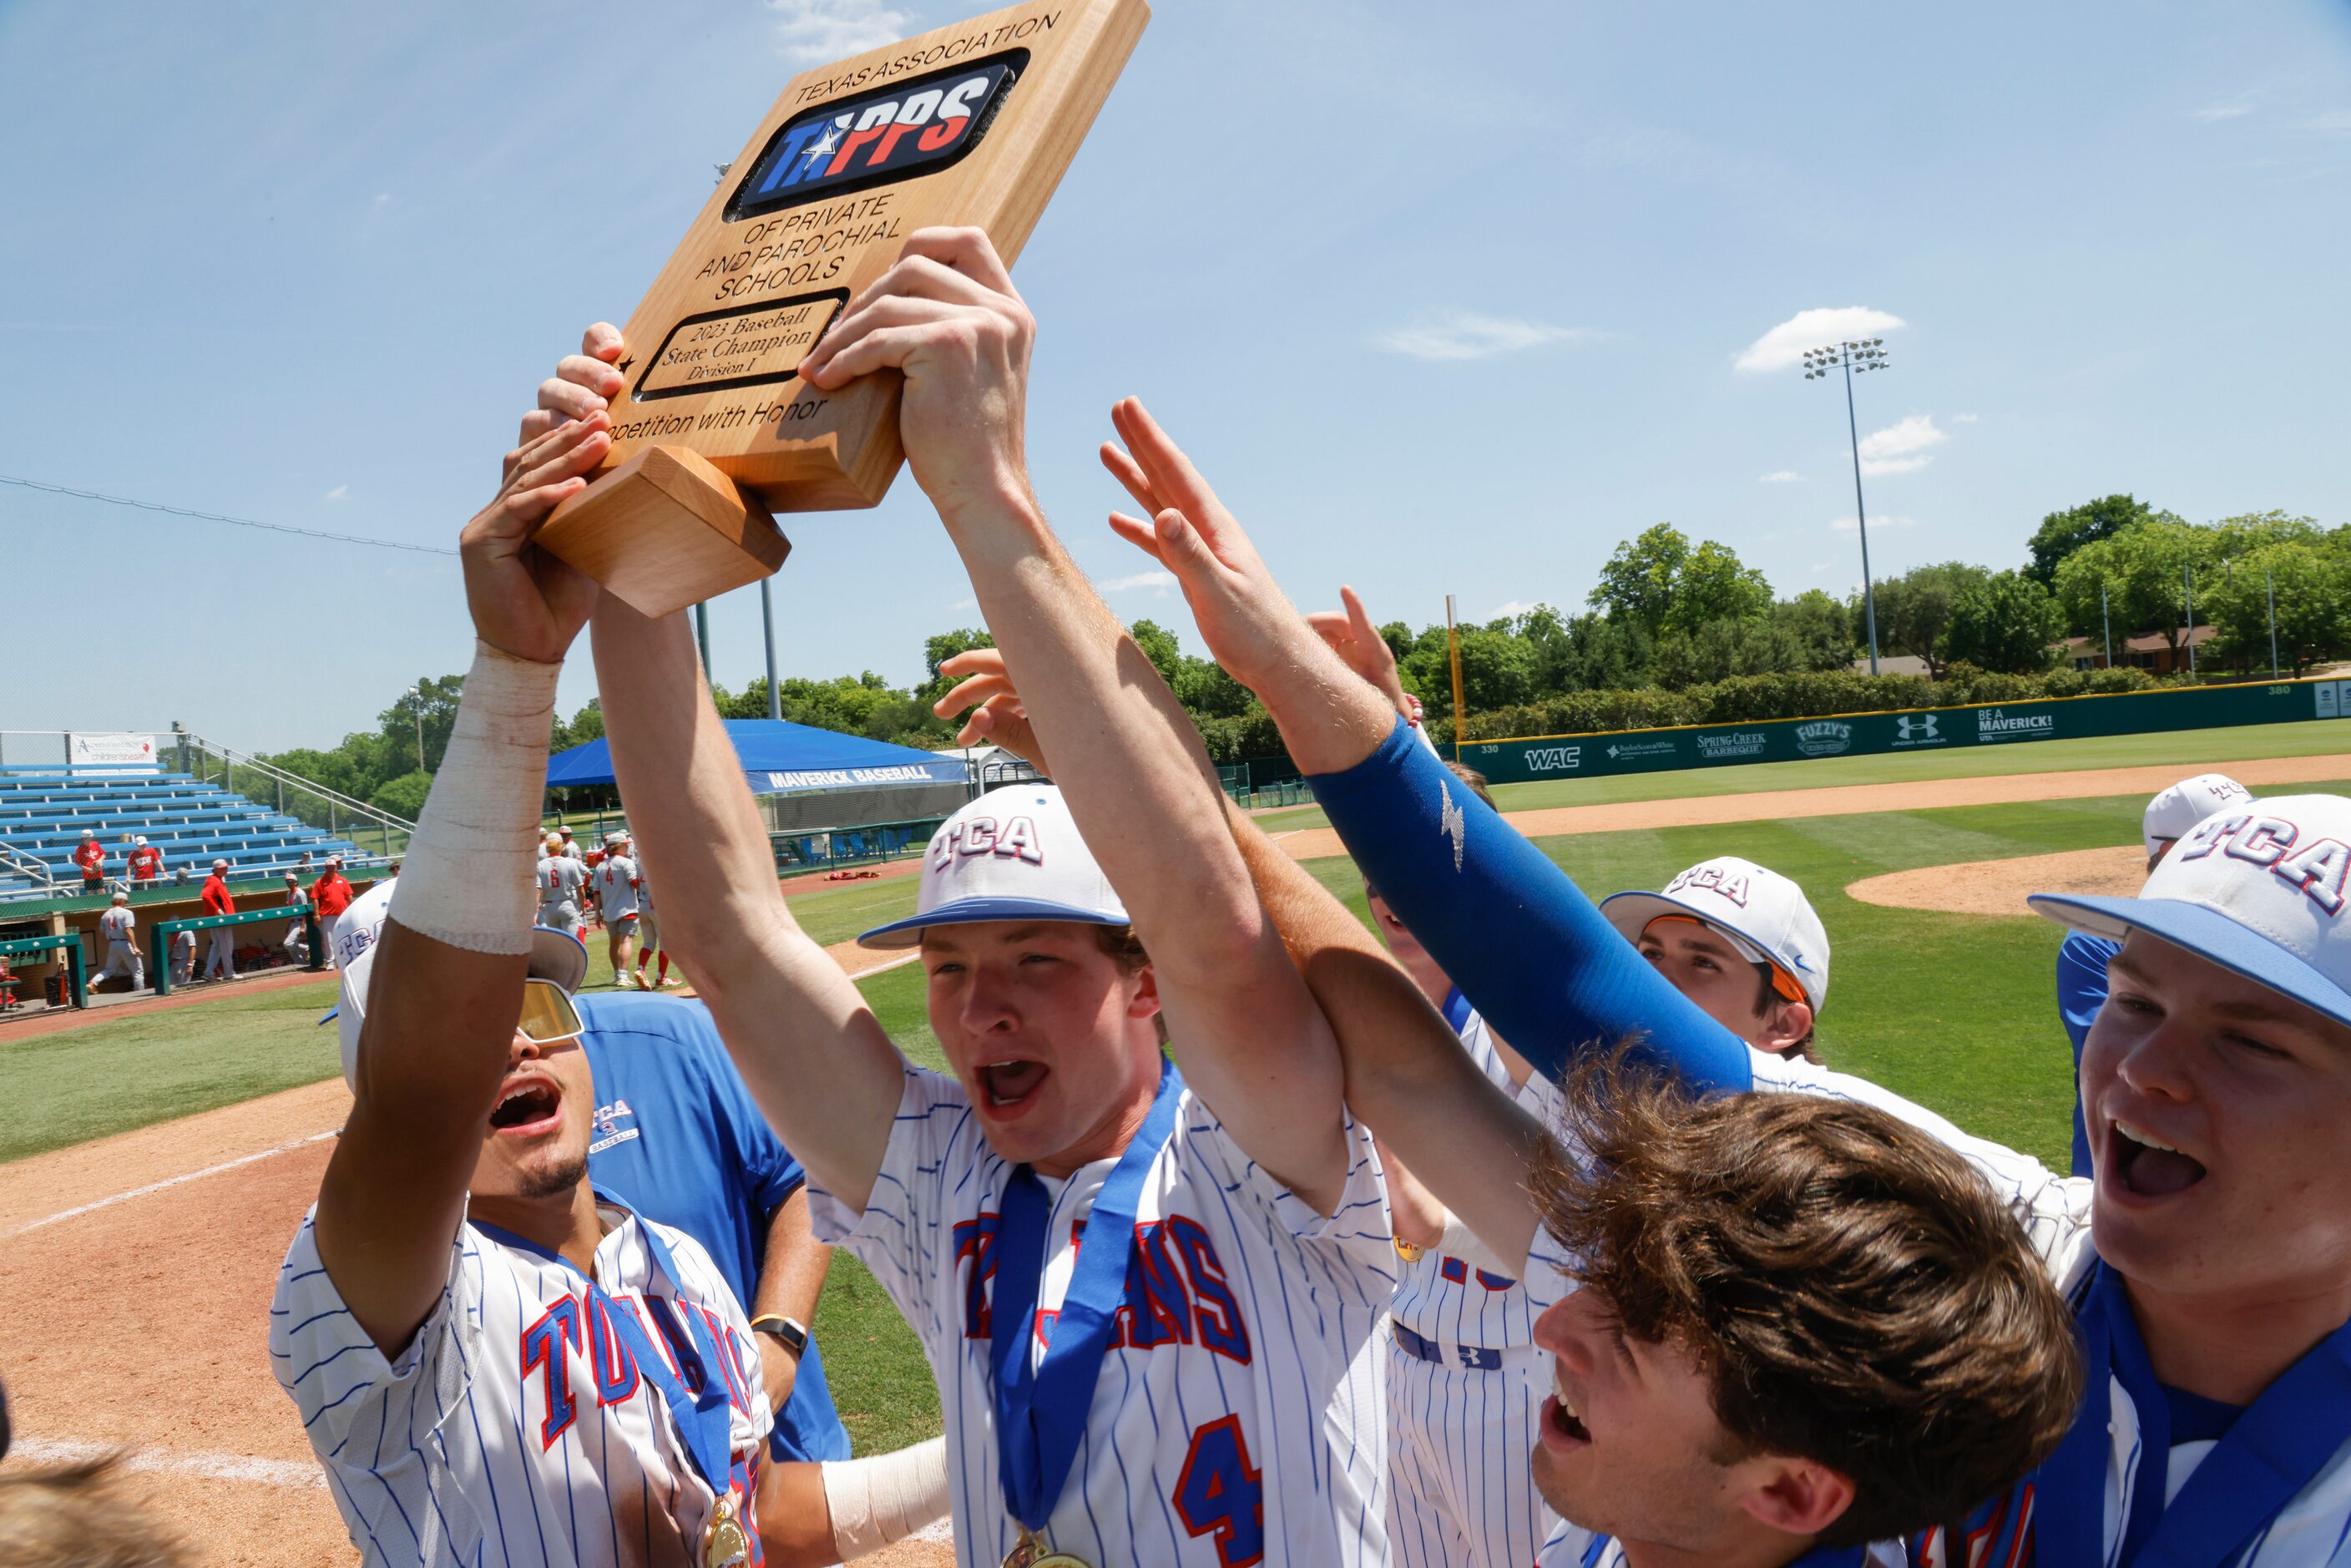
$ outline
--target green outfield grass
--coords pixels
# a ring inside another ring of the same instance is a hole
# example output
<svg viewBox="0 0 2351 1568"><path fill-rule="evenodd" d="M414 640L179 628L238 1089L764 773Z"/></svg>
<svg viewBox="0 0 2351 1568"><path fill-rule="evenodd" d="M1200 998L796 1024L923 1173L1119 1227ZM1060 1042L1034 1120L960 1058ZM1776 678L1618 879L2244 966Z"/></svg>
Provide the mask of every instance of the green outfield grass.
<svg viewBox="0 0 2351 1568"><path fill-rule="evenodd" d="M2159 765L2179 765L2182 776L2246 759L2294 758L2351 752L2351 718L1980 747L1970 749L1720 767L1583 779L1561 779L1498 786L1493 792L1501 810L1510 810L1857 785ZM1270 831L1328 825L1319 808L1268 812L1256 820Z"/></svg>

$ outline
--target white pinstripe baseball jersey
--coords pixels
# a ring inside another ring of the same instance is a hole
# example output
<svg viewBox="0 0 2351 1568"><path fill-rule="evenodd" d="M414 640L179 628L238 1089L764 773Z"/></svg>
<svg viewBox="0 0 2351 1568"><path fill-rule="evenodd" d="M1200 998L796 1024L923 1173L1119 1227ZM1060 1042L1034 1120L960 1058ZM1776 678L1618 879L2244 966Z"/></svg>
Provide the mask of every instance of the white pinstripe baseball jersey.
<svg viewBox="0 0 2351 1568"><path fill-rule="evenodd" d="M1433 1250L1400 1266L1401 1278L1390 1309L1395 1329L1387 1346L1390 1474L1388 1524L1393 1556L1399 1568L1523 1568L1557 1521L1535 1491L1528 1463L1550 1379L1550 1358L1532 1345L1533 1311L1520 1283ZM1472 1010L1459 1023L1463 1047L1488 1079L1507 1092L1516 1088L1482 1018Z"/></svg>
<svg viewBox="0 0 2351 1568"><path fill-rule="evenodd" d="M388 1360L350 1314L319 1259L311 1216L306 1216L281 1271L269 1322L272 1364L301 1416L352 1540L367 1564L527 1568L618 1568L623 1564L694 1564L716 1495L695 1472L662 1397L573 1270L464 1223L451 1244L449 1277L439 1302L398 1358ZM648 1337L674 1372L698 1360L684 1313L697 1313L717 1344L730 1406L731 1488L746 1518L772 1418L743 1311L701 1247L677 1230L660 1228L683 1280L660 1279L639 1229L646 1222L614 1206L600 1207L611 1229L596 1248L595 1272L610 1299L647 1324Z"/></svg>
<svg viewBox="0 0 2351 1568"><path fill-rule="evenodd" d="M1050 1543L1092 1563L1239 1568L1256 1563L1362 1568L1385 1562L1384 1413L1374 1330L1394 1286L1392 1238L1384 1182L1367 1133L1350 1124L1351 1168L1334 1215L1326 1218L1279 1185L1234 1144L1218 1121L1186 1089L1170 1138L1150 1167L1137 1210L1135 1258L1071 1471L1049 1522ZM1002 1494L989 1358L995 1239L1011 1168L987 1145L957 1081L913 1067L870 1202L861 1216L811 1185L811 1217L820 1238L847 1247L872 1269L921 1339L939 1388L947 1438L958 1563L994 1567L1019 1539ZM1084 1218L1113 1161L1102 1160L1063 1181L1043 1178L1050 1205L1036 1333L1045 1334L1069 1284Z"/></svg>
<svg viewBox="0 0 2351 1568"><path fill-rule="evenodd" d="M1468 1267L1463 1260L1431 1250L1414 1262L1399 1260L1400 1279L1389 1310L1395 1322L1442 1345L1502 1348L1531 1346L1533 1312L1517 1281ZM1509 1071L1491 1042L1483 1018L1472 1010L1458 1032L1465 1050L1488 1079L1507 1093L1516 1089Z"/></svg>

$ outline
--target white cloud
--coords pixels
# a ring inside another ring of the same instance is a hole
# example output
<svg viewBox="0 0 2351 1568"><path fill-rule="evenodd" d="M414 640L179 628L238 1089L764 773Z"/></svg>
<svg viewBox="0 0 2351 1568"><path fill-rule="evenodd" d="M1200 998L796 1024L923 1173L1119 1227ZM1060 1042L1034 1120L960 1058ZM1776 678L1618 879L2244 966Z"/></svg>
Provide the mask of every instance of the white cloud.
<svg viewBox="0 0 2351 1568"><path fill-rule="evenodd" d="M2335 110L2313 116L2303 121L2303 130L2323 136L2339 136L2351 135L2351 110Z"/></svg>
<svg viewBox="0 0 2351 1568"><path fill-rule="evenodd" d="M1734 361L1735 370L1750 372L1769 371L1796 365L1806 350L1883 333L1907 325L1902 319L1870 308L1855 307L1808 308L1775 327L1750 345Z"/></svg>
<svg viewBox="0 0 2351 1568"><path fill-rule="evenodd" d="M1385 351L1428 361L1477 361L1557 342L1586 340L1597 335L1589 330L1522 319L1504 319L1455 309L1440 312L1420 322L1375 334L1372 343Z"/></svg>
<svg viewBox="0 0 2351 1568"><path fill-rule="evenodd" d="M1957 423L1970 424L1979 422L1979 416L1971 413L1965 413L1952 416L1952 423Z"/></svg>
<svg viewBox="0 0 2351 1568"><path fill-rule="evenodd" d="M1792 470L1782 469L1761 475L1757 482L1766 484L1784 484L1802 482L1802 476Z"/></svg>
<svg viewBox="0 0 2351 1568"><path fill-rule="evenodd" d="M1172 573L1165 570L1147 570L1141 572L1103 580L1095 584L1097 591L1105 593L1149 588L1163 592L1176 586L1176 580Z"/></svg>
<svg viewBox="0 0 2351 1568"><path fill-rule="evenodd" d="M327 493L323 498L329 501L342 500L348 495L349 486L347 483L338 485Z"/></svg>
<svg viewBox="0 0 2351 1568"><path fill-rule="evenodd" d="M1871 529L1905 529L1921 526L1918 519L1905 516L1879 514L1871 516L1868 520ZM1850 515L1834 519L1830 526L1833 531L1847 534L1856 533L1857 529L1856 518Z"/></svg>
<svg viewBox="0 0 2351 1568"><path fill-rule="evenodd" d="M780 52L791 59L810 63L822 63L893 42L911 32L909 13L875 0L768 0L769 9L777 15L777 33Z"/></svg>
<svg viewBox="0 0 2351 1568"><path fill-rule="evenodd" d="M1909 472L1926 466L1931 460L1930 449L1948 440L1949 434L1935 426L1929 415L1913 415L1861 439L1858 450L1864 475L1887 475Z"/></svg>
<svg viewBox="0 0 2351 1568"><path fill-rule="evenodd" d="M977 599L973 596L967 596L951 602L948 608L952 610L971 610L978 608Z"/></svg>
<svg viewBox="0 0 2351 1568"><path fill-rule="evenodd" d="M1489 621L1506 618L1514 618L1539 608L1541 601L1530 601L1512 600L1494 608L1486 619Z"/></svg>
<svg viewBox="0 0 2351 1568"><path fill-rule="evenodd" d="M2214 122L2244 116L2252 113L2262 95L2258 90L2250 90L2215 102L2193 111L2194 118L2201 121Z"/></svg>

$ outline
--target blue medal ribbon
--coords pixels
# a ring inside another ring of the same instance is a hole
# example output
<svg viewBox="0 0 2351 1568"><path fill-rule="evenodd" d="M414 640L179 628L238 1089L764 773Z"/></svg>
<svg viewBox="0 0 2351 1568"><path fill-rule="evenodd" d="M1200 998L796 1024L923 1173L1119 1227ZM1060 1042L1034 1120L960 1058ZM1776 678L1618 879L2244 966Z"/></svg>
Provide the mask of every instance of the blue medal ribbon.
<svg viewBox="0 0 2351 1568"><path fill-rule="evenodd" d="M2127 1518L2116 1568L2207 1568L2231 1561L2332 1458L2351 1433L2351 1323L2335 1330L2271 1385L2214 1446L2166 1509L2170 1443L2168 1405L2152 1367L2118 1272L2097 1262L2077 1322L2085 1355L2086 1398L2055 1454L2035 1474L2034 1561L2047 1565L2106 1563L2103 1519L2111 1452L2111 1386L2118 1379L2129 1396L2140 1426Z"/></svg>
<svg viewBox="0 0 2351 1568"><path fill-rule="evenodd" d="M1012 1516L1030 1531L1042 1533L1074 1460L1118 1311L1123 1301L1134 1247L1136 1209L1150 1169L1172 1134L1184 1082L1173 1061L1163 1060L1159 1086L1146 1118L1103 1182L1091 1208L1069 1286L1040 1359L1028 1353L1045 1256L1050 1205L1042 1182L1027 1164L1013 1168L993 1249L997 1260L990 1312L991 1364L1002 1488Z"/></svg>
<svg viewBox="0 0 2351 1568"><path fill-rule="evenodd" d="M1472 1006L1457 986L1449 989L1441 1010L1447 1025L1458 1036L1466 1026L1472 1015Z"/></svg>
<svg viewBox="0 0 2351 1568"><path fill-rule="evenodd" d="M560 1254L504 1228L479 1221L469 1222L503 1244L526 1251L569 1270L587 1282L592 1311L602 1312L646 1378L661 1395L693 1463L716 1497L724 1500L732 1491L731 1411L726 1380L719 1356L724 1354L697 1311L682 1298L681 1279L670 1249L653 1227L639 1217L637 1225L656 1272L681 1296L676 1315L684 1318L699 1366L699 1391L690 1392L652 1342L644 1323L634 1311L613 1300L594 1279ZM599 1202L612 1201L598 1193Z"/></svg>

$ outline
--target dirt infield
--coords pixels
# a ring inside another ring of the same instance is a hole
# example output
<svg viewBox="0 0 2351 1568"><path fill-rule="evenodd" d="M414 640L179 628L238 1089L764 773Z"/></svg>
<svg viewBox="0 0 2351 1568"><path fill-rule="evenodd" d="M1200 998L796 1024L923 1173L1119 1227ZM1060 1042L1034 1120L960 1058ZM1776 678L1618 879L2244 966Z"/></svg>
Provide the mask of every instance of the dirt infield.
<svg viewBox="0 0 2351 1568"><path fill-rule="evenodd" d="M2146 877L2146 853L2137 846L2120 846L1919 868L1872 877L1847 884L1846 893L1857 900L1877 905L1984 915L2019 915L2030 914L2025 895L2039 892L2063 892L2107 896L2135 896Z"/></svg>
<svg viewBox="0 0 2351 1568"><path fill-rule="evenodd" d="M1909 810L1924 809L2154 793L2198 770L2194 761L2159 766L1864 785L1624 802L1508 812L1505 819L1530 838L1583 833ZM2332 755L2231 762L2225 768L2231 778L2254 788L2351 778L2351 755ZM1308 860L1346 853L1334 831L1317 827L1275 835L1294 859Z"/></svg>

